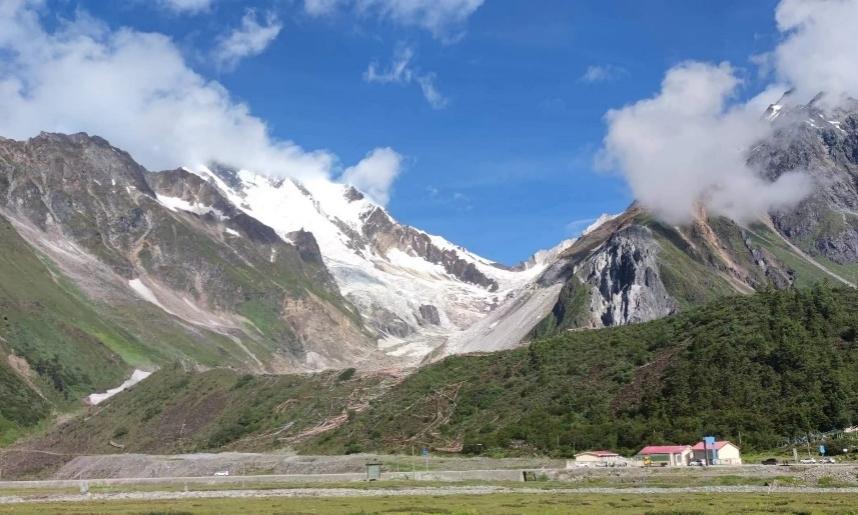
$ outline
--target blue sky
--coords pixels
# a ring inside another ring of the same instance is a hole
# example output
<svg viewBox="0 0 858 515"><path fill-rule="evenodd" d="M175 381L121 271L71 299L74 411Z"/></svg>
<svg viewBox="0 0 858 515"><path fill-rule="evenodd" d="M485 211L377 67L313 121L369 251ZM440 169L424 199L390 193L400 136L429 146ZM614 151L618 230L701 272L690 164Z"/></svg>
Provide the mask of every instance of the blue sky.
<svg viewBox="0 0 858 515"><path fill-rule="evenodd" d="M712 62L730 61L744 80L739 95L751 95L763 86L749 57L769 50L778 42L773 0L698 2L680 0L610 1L486 0L461 21L436 29L388 15L340 7L322 15L310 15L299 0L262 2L212 1L205 9L179 11L147 2L79 2L65 0L51 3L51 14L41 14L47 26L82 9L114 30L124 27L169 35L192 70L223 85L233 99L247 104L254 115L266 122L274 138L293 141L307 150L327 149L346 166L362 159L373 148L390 146L404 157L402 170L392 188L388 208L397 219L436 234L500 262L513 263L573 235L602 212L620 212L633 198L622 176L594 170L594 156L605 134L604 113L657 93L666 70L687 59ZM226 66L212 57L212 52L228 32L238 26L251 7L260 24L276 21L281 30L264 49ZM369 81L366 74L372 62L382 74L406 50L410 51L409 79ZM420 89L419 78L428 78L444 104L433 106Z"/></svg>

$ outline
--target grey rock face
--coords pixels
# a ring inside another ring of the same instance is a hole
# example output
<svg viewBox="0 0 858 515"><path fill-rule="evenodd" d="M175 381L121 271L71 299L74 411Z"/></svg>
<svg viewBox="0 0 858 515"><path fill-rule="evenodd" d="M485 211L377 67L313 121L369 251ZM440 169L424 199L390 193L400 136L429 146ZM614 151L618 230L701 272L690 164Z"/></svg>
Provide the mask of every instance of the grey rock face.
<svg viewBox="0 0 858 515"><path fill-rule="evenodd" d="M419 308L420 322L421 320L422 325L440 325L441 321L439 311L435 306L431 305L421 305Z"/></svg>
<svg viewBox="0 0 858 515"><path fill-rule="evenodd" d="M575 272L576 277L590 287L590 311L591 325L595 327L621 325L651 320L673 313L678 307L667 291L659 276L658 247L649 233L649 228L633 225L624 228L612 235L601 248L579 266Z"/></svg>
<svg viewBox="0 0 858 515"><path fill-rule="evenodd" d="M823 256L839 264L858 263L858 103L853 101L837 108L825 108L814 103L804 106L785 107L775 122L775 135L756 147L751 153L749 161L760 168L766 176L774 179L787 172L798 171L809 174L815 182L814 192L794 208L772 213L772 218L779 231L811 256Z"/></svg>
<svg viewBox="0 0 858 515"><path fill-rule="evenodd" d="M496 291L498 287L497 282L480 272L474 264L464 260L453 249L442 249L435 245L427 234L416 230L410 227L397 224L381 209L375 209L365 218L364 232L378 250L383 253L390 248L397 248L406 252L411 252L433 263L443 266L447 272L463 281L478 285L486 288L490 291Z"/></svg>
<svg viewBox="0 0 858 515"><path fill-rule="evenodd" d="M795 280L795 272L784 265L769 251L759 246L754 245L750 237L744 230L742 233L744 246L750 254L753 262L763 273L769 284L779 289L787 288L793 285ZM752 278L745 278L756 288L762 287L766 285L755 282Z"/></svg>
<svg viewBox="0 0 858 515"><path fill-rule="evenodd" d="M407 321L395 313L379 305L374 305L365 310L365 315L371 327L383 334L400 338L404 338L414 334L415 330Z"/></svg>
<svg viewBox="0 0 858 515"><path fill-rule="evenodd" d="M297 248L302 259L306 262L311 263L315 263L321 267L323 267L322 255L318 244L314 236L309 231L300 230L286 234L292 242Z"/></svg>

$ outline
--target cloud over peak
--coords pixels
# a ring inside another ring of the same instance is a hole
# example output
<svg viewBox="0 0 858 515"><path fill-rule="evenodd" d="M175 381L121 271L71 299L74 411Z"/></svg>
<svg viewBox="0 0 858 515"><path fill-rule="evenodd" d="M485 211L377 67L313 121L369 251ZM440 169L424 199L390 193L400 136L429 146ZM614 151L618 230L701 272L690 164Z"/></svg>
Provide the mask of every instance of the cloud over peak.
<svg viewBox="0 0 858 515"><path fill-rule="evenodd" d="M772 51L750 59L777 81L766 85L762 92L747 100L739 100L741 81L733 67L727 63L713 64L689 61L668 69L657 95L610 111L605 116L607 130L598 164L621 171L642 204L667 221L678 223L690 220L701 206L715 213L741 220L756 217L771 210L797 203L813 189L809 176L799 172L781 175L774 183L764 179L746 163L747 152L755 144L769 135L772 128L762 115L767 105L774 102L788 89L799 102L807 102L820 92L824 92L823 102L834 105L846 97L858 98L858 49L845 27L858 26L858 0L782 0L776 8L775 17L782 39Z"/></svg>
<svg viewBox="0 0 858 515"><path fill-rule="evenodd" d="M190 68L170 38L161 34L140 32L127 28L113 30L85 15L62 21L53 31L43 26L38 13L29 2L12 0L0 5L0 135L19 139L31 137L42 131L69 132L83 131L104 136L117 146L128 150L139 163L151 170L169 169L181 165L196 166L214 161L271 175L308 179L329 179L339 167L337 157L326 151L307 151L293 142L273 136L265 122L252 114L248 106L233 99L220 83L205 78Z"/></svg>
<svg viewBox="0 0 858 515"><path fill-rule="evenodd" d="M348 168L344 171L339 180L344 183L352 185L364 193L376 203L382 206L386 206L389 200L390 193L393 183L401 171L403 157L390 147L373 149L369 154L356 165Z"/></svg>
<svg viewBox="0 0 858 515"><path fill-rule="evenodd" d="M774 182L767 181L747 164L746 153L752 144L768 135L771 127L761 116L760 106L775 98L772 91L763 92L763 97L744 103L732 102L740 81L733 68L727 63L716 65L697 62L686 62L671 68L664 77L659 94L605 114L608 129L600 156L602 164L621 170L642 205L670 223L688 222L702 205L713 213L739 220L753 219L772 209L799 201L810 189L809 177L799 174L785 174Z"/></svg>
<svg viewBox="0 0 858 515"><path fill-rule="evenodd" d="M778 78L794 87L799 98L808 100L821 91L836 100L844 96L858 97L858 47L855 43L854 32L848 28L858 26L858 0L782 0L777 7L775 17L778 28L785 37L773 52L773 63Z"/></svg>

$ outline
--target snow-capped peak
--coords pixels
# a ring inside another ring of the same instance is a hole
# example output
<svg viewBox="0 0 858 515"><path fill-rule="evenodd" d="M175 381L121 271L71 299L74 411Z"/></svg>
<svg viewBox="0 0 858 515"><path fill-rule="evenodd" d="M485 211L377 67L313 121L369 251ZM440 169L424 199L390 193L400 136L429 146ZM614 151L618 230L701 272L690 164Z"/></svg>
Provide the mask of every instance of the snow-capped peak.
<svg viewBox="0 0 858 515"><path fill-rule="evenodd" d="M581 235L585 236L591 233L607 222L617 218L620 214L615 214L603 213L591 224L583 230Z"/></svg>
<svg viewBox="0 0 858 515"><path fill-rule="evenodd" d="M290 179L276 180L245 170L231 171L199 166L187 170L213 183L235 206L273 229L285 240L290 233L300 230L311 232L318 244L325 264L334 278L341 292L360 312L367 326L378 332L380 339L379 346L391 355L420 358L447 342L451 334L465 330L534 279L546 266L548 260L543 260L524 270L512 270L501 267L444 239L396 222L384 209L350 186L323 178L301 181Z"/></svg>

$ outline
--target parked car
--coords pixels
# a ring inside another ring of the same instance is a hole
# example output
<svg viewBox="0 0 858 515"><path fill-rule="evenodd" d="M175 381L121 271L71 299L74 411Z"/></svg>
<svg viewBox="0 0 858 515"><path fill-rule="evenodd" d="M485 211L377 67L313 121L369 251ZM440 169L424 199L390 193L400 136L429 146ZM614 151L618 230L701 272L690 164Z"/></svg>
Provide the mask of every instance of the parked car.
<svg viewBox="0 0 858 515"><path fill-rule="evenodd" d="M778 460L775 458L769 458L762 461L762 465L776 465L778 464Z"/></svg>
<svg viewBox="0 0 858 515"><path fill-rule="evenodd" d="M833 457L832 457L828 456L830 457L825 457L820 460L820 463L827 463L832 464L837 462L837 460Z"/></svg>
<svg viewBox="0 0 858 515"><path fill-rule="evenodd" d="M815 464L818 462L813 458L804 458L806 459L801 459L800 462L802 464Z"/></svg>
<svg viewBox="0 0 858 515"><path fill-rule="evenodd" d="M212 475L217 476L229 476L230 474L228 470L223 470L225 471L217 471Z"/></svg>
<svg viewBox="0 0 858 515"><path fill-rule="evenodd" d="M691 461L687 464L690 466L704 466L704 461L701 459L696 459Z"/></svg>

